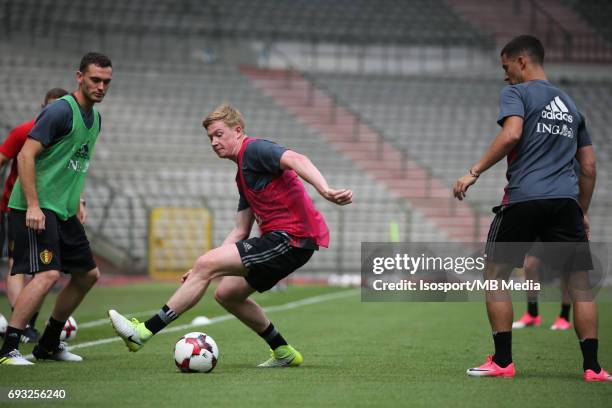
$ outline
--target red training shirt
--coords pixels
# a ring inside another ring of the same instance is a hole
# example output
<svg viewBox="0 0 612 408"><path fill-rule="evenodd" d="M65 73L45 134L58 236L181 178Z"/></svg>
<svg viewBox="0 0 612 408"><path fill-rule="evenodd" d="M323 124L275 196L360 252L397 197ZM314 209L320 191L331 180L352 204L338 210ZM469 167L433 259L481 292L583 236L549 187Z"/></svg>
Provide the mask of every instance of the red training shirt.
<svg viewBox="0 0 612 408"><path fill-rule="evenodd" d="M23 123L12 130L5 141L0 146L0 153L9 159L13 160L10 172L5 184L2 200L0 202L0 211L5 213L9 211L8 204L14 185L18 177L18 170L16 157L21 150L27 139L29 134L35 123L35 118L33 120Z"/></svg>

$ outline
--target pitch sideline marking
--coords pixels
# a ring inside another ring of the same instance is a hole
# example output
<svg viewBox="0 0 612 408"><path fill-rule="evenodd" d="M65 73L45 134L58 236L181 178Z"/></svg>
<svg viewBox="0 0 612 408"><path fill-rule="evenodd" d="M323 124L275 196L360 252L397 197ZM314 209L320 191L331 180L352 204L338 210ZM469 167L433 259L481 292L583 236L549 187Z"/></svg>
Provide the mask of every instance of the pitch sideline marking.
<svg viewBox="0 0 612 408"><path fill-rule="evenodd" d="M275 306L264 307L263 309L266 313L289 310L305 306L348 297L357 293L360 289L343 291L331 293L332 294L319 295ZM175 332L195 327L206 326L237 318L231 314L226 314L212 318L205 324L185 324L173 327L163 330L160 334ZM110 343L117 341L121 341L121 337L115 336L114 337L87 342L73 345L68 347L68 350L73 350L83 348L93 347ZM30 354L24 357L30 359L34 356ZM106 321L110 325L109 319L99 319Z"/></svg>
<svg viewBox="0 0 612 408"><path fill-rule="evenodd" d="M107 317L105 318L87 322L82 324L77 324L77 328L80 330L81 329L95 327L110 323L109 322L109 318ZM129 315L129 317L133 317L146 316L151 315L158 312L159 311L157 308L156 310L152 310L135 313Z"/></svg>

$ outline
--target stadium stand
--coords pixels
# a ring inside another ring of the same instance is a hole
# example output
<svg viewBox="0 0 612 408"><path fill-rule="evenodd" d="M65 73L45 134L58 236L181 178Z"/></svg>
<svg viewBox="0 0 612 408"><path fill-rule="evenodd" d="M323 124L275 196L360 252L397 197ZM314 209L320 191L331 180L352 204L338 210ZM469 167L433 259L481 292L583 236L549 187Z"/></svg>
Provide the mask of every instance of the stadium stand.
<svg viewBox="0 0 612 408"><path fill-rule="evenodd" d="M219 244L232 226L237 200L233 164L218 160L209 148L201 124L203 115L221 101L232 102L242 110L246 117L249 134L269 138L312 157L334 185L351 185L364 204L348 210L343 216L346 220L339 226L339 211L315 196L316 203L329 220L333 235L345 238L312 262L312 269L333 268L341 257L345 259L346 267L357 268L360 247L354 245L355 240L388 240L389 222L394 219L404 225L406 216L403 202L359 170L349 161L254 88L237 70L220 65L201 66L198 75L179 74L155 70L155 64L134 63L117 68L115 87L100 108L103 114L101 139L96 147L87 194L90 198L90 230L130 253L137 269L141 269L146 256L147 210L155 206L209 206L215 215L214 241ZM25 53L17 60L9 60L2 68L1 86L4 94L3 111L10 112L14 123L36 113L37 97L48 83L58 83L70 88L70 74L75 68L59 68L66 61L78 60L78 56L57 56L57 68L46 68L44 77L32 76L42 61L52 57L38 53L30 60ZM145 66L152 68L148 75L142 75Z"/></svg>
<svg viewBox="0 0 612 408"><path fill-rule="evenodd" d="M488 39L460 18L442 1L415 0L409 1L384 0L375 2L364 0L343 0L330 2L325 0L291 1L280 2L272 0L263 0L256 2L245 0L236 0L229 5L223 0L196 1L192 0L131 1L109 0L100 5L86 2L75 3L69 0L24 0L17 3L4 0L4 20L6 29L18 32L26 26L35 28L34 34L54 37L89 29L111 35L120 34L139 37L153 35L168 35L177 36L206 35L267 39L329 41L356 43L365 41L383 43L391 42L427 44L449 41L454 45L480 43L489 43Z"/></svg>
<svg viewBox="0 0 612 408"><path fill-rule="evenodd" d="M609 25L612 18L612 11L609 6L609 2L605 0L565 0L564 3L568 6L572 8L581 15L606 42L608 45L612 45L612 27Z"/></svg>
<svg viewBox="0 0 612 408"><path fill-rule="evenodd" d="M578 13L558 0L520 0L506 1L448 0L448 5L452 7L456 13L488 35L495 39L497 46L502 46L519 32L540 37L547 51L547 60L552 61L590 61L599 62L612 60L612 49L602 39L591 24ZM579 0L576 4L587 15L592 16L596 11L596 7L583 6ZM601 26L605 28L608 20L600 19ZM600 9L606 10L606 6Z"/></svg>
<svg viewBox="0 0 612 408"><path fill-rule="evenodd" d="M285 2L236 0L230 8L221 0L164 0L152 2L109 0L100 5L66 0L0 0L0 23L6 39L0 40L0 130L28 119L37 112L40 97L50 85L72 89L76 61L88 47L101 49L113 58L115 74L111 91L100 108L103 114L101 139L97 146L86 193L91 204L88 227L96 246L118 258L127 272L146 269L149 210L158 206L206 206L214 212L214 242L219 244L232 225L237 200L233 163L218 160L208 146L201 124L202 116L220 102L232 102L244 112L249 135L269 138L310 156L333 184L354 188L356 204L339 210L311 193L330 223L333 247L311 261L309 271L357 271L360 251L356 241L389 241L393 227L399 225L401 240L419 241L472 240L487 231L490 208L501 199L505 166L499 164L470 191L469 206L450 199L450 186L484 150L496 132L497 96L501 85L499 68L489 65L456 72L403 75L346 72L295 70L295 65L273 47L265 48L285 66L281 70L268 70L254 42L338 43L379 50L391 61L398 57L379 46L383 43L422 48L412 59L426 72L428 59L451 58L450 54L428 57L431 48L464 46L487 51L487 62L497 57L491 44L499 38L469 16L469 7L461 8L453 1L303 1ZM563 85L585 111L601 163L609 161L612 152L606 139L606 107L611 102L612 86L609 80L573 79ZM592 212L595 240L612 238L612 224L607 219L611 189L606 165L599 167L600 177ZM352 133L357 122L361 141L351 148L344 134ZM386 166L403 166L404 177L380 171ZM382 145L389 156L373 156L374 149ZM309 105L311 88L317 94L316 103ZM481 75L490 70L496 75Z"/></svg>

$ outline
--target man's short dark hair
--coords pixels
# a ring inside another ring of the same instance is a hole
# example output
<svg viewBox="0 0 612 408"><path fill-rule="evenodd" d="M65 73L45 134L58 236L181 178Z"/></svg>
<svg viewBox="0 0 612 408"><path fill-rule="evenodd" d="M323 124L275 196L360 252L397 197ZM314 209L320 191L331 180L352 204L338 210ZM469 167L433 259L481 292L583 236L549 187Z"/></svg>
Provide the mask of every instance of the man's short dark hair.
<svg viewBox="0 0 612 408"><path fill-rule="evenodd" d="M80 63L79 70L80 72L84 72L91 63L99 67L103 68L108 67L112 67L111 60L105 55L100 53L94 52L89 52L82 58Z"/></svg>
<svg viewBox="0 0 612 408"><path fill-rule="evenodd" d="M68 93L69 92L64 89L60 88L52 88L46 93L44 101L45 105L47 104L49 100L54 99L58 99L68 94Z"/></svg>
<svg viewBox="0 0 612 408"><path fill-rule="evenodd" d="M538 38L530 35L522 35L513 39L505 45L500 54L500 55L504 55L508 58L515 58L522 54L526 54L530 56L531 61L539 65L542 65L544 61L545 52L542 44Z"/></svg>

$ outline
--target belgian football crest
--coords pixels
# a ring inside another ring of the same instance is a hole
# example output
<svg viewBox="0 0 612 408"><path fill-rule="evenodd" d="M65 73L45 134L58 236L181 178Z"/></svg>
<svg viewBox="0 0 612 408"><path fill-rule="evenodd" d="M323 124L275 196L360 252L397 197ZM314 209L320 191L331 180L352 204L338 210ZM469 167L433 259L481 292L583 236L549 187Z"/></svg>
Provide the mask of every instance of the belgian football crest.
<svg viewBox="0 0 612 408"><path fill-rule="evenodd" d="M53 257L53 253L50 251L46 249L40 253L40 258L43 264L47 265L52 261Z"/></svg>

